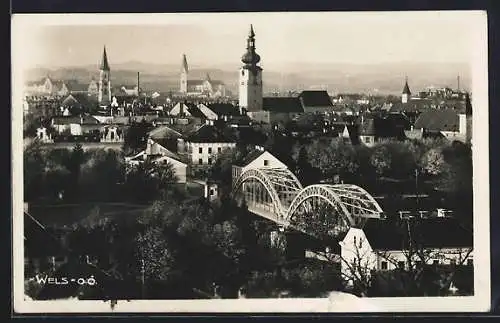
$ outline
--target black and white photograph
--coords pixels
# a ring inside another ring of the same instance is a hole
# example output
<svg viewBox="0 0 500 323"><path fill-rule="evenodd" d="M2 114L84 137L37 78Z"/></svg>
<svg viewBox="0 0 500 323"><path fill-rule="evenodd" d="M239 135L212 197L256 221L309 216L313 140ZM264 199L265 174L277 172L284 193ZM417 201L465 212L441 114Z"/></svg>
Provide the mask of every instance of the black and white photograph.
<svg viewBox="0 0 500 323"><path fill-rule="evenodd" d="M244 13L12 15L12 98L14 310L27 313L118 312L356 312L489 311L490 304L488 117L488 61L486 13L478 11L427 11L418 12L306 12Z"/></svg>

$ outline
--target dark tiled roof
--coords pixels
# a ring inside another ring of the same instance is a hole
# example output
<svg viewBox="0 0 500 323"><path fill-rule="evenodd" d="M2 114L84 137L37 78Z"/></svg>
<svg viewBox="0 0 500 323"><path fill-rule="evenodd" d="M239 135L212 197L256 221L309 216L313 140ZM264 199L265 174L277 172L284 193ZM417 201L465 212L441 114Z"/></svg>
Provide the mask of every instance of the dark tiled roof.
<svg viewBox="0 0 500 323"><path fill-rule="evenodd" d="M415 122L414 128L418 129L422 129L429 131L458 131L459 122L459 118L457 112L449 109L441 110L432 109L424 112L419 116Z"/></svg>
<svg viewBox="0 0 500 323"><path fill-rule="evenodd" d="M300 113L304 112L304 110L299 99L295 97L264 97L263 100L263 110L278 113Z"/></svg>
<svg viewBox="0 0 500 323"><path fill-rule="evenodd" d="M239 115L239 110L233 104L227 103L214 103L207 105L207 107L219 116L223 115L232 116Z"/></svg>
<svg viewBox="0 0 500 323"><path fill-rule="evenodd" d="M235 138L228 132L226 132L214 126L207 125L203 125L203 126L193 133L187 137L187 142L206 143L231 143L236 142Z"/></svg>
<svg viewBox="0 0 500 323"><path fill-rule="evenodd" d="M324 91L320 90L322 91L302 91L302 92L299 96L303 106L318 107L322 107L326 106L333 107L332 102L327 92L328 91Z"/></svg>
<svg viewBox="0 0 500 323"><path fill-rule="evenodd" d="M412 234L412 242L424 248L441 248L472 247L473 237L472 233L460 226L459 222L452 218L431 218L433 219L416 220L418 224L413 225ZM384 250L401 250L404 246L408 246L408 237L406 225L398 226L384 221L371 219L367 221L363 229L368 240L373 249Z"/></svg>
<svg viewBox="0 0 500 323"><path fill-rule="evenodd" d="M186 104L188 111L193 117L198 118L205 119L206 117L203 113L195 104L187 103Z"/></svg>
<svg viewBox="0 0 500 323"><path fill-rule="evenodd" d="M234 164L237 166L243 167L247 165L256 159L264 153L264 151L259 150L255 149L248 153L244 158L240 160L235 162Z"/></svg>
<svg viewBox="0 0 500 323"><path fill-rule="evenodd" d="M61 125L68 124L100 124L100 123L97 119L93 117L88 115L85 115L81 117L79 116L58 116L53 118L54 125L55 124Z"/></svg>

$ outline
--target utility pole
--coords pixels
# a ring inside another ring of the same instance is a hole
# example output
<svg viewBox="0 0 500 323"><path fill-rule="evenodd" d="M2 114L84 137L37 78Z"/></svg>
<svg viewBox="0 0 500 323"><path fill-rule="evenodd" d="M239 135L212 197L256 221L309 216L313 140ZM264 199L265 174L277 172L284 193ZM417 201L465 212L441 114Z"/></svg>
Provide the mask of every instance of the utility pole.
<svg viewBox="0 0 500 323"><path fill-rule="evenodd" d="M143 257L141 260L141 275L142 299L145 299L145 262Z"/></svg>
<svg viewBox="0 0 500 323"><path fill-rule="evenodd" d="M415 181L416 199L416 210L418 213L419 203L419 194L418 183L418 179L419 173L418 168L415 168Z"/></svg>

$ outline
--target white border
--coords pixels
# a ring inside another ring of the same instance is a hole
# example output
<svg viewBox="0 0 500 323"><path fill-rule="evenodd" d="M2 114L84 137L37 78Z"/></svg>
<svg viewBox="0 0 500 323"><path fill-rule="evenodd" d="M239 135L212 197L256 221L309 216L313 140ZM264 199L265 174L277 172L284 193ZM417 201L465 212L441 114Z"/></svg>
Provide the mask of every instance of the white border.
<svg viewBox="0 0 500 323"><path fill-rule="evenodd" d="M475 295L470 297L372 298L354 300L344 295L334 293L330 298L314 299L264 299L168 301L119 301L113 312L252 312L418 312L480 312L490 310L490 274L489 201L488 86L487 16L485 11L465 11L435 12L413 12L299 13L240 13L166 14L86 14L14 15L12 19L12 85L13 91L12 108L13 204L13 254L14 312L19 313L106 313L112 312L109 302L95 301L28 301L24 299L23 246L23 190L22 125L23 111L22 104L23 74L22 69L31 54L23 48L22 36L29 28L51 25L99 25L168 24L194 24L213 23L258 24L258 20L271 18L276 15L289 18L291 23L312 21L316 22L320 19L332 19L350 21L357 20L361 23L382 21L389 19L408 23L408 18L419 19L424 23L428 19L463 19L470 27L473 37L472 82L473 125L474 245Z"/></svg>

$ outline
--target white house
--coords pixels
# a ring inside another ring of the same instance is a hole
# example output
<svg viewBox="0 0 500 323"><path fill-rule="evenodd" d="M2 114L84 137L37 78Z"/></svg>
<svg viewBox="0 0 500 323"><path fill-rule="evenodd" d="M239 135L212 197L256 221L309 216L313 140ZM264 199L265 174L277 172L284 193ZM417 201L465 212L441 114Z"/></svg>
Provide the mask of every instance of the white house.
<svg viewBox="0 0 500 323"><path fill-rule="evenodd" d="M232 166L232 176L233 182L244 172L249 169L262 168L270 168L289 169L286 165L273 155L269 152L264 150L262 147L256 146L255 150L249 153L243 161L239 163Z"/></svg>
<svg viewBox="0 0 500 323"><path fill-rule="evenodd" d="M186 138L186 147L190 162L194 165L204 166L212 164L216 159L218 155L226 149L234 149L236 146L236 140L228 133L226 133L212 125L205 124L198 129Z"/></svg>
<svg viewBox="0 0 500 323"><path fill-rule="evenodd" d="M136 155L129 157L125 157L126 163L130 165L137 165L144 162L149 158L152 162L158 165L161 165L169 163L172 165L175 174L177 178L177 183L186 183L187 164L181 161L180 157L175 154L164 147L158 142L150 138L148 140L146 149L142 151Z"/></svg>
<svg viewBox="0 0 500 323"><path fill-rule="evenodd" d="M359 228L350 228L343 240L339 243L341 247L341 270L348 283L355 273L369 276L371 271L392 270L399 268L406 269L410 265L422 264L433 265L450 265L455 264L472 265L473 261L472 242L472 233L464 229L453 218L432 218L423 220L418 227L418 236L422 239L417 242L422 245L421 251L425 254L425 258L421 258L413 251L411 256L408 248L402 248L410 244L405 230L398 230L387 224L382 220L369 220L363 229Z"/></svg>

